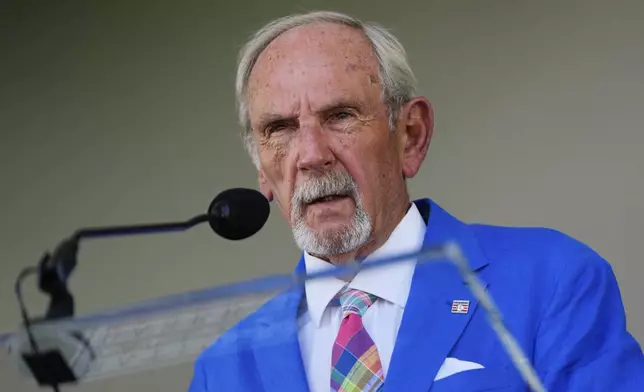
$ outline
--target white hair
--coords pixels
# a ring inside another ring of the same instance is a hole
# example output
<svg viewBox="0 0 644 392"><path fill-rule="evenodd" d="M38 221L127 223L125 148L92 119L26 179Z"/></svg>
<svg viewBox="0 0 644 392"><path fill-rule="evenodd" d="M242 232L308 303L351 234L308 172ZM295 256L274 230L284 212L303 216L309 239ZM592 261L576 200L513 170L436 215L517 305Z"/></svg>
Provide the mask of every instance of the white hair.
<svg viewBox="0 0 644 392"><path fill-rule="evenodd" d="M371 44L379 65L379 73L383 103L387 104L389 126L393 131L400 108L414 96L416 88L416 80L408 62L405 50L396 37L384 28L374 23L364 23L357 19L341 13L325 11L315 11L310 13L287 16L273 21L269 23L256 32L244 46L240 52L236 80L236 94L239 122L242 128L242 138L245 146L256 166L259 166L257 150L252 135L249 117L247 89L250 76L254 66L264 49L279 36L287 31L300 26L316 23L335 23L351 27L363 32L365 36Z"/></svg>

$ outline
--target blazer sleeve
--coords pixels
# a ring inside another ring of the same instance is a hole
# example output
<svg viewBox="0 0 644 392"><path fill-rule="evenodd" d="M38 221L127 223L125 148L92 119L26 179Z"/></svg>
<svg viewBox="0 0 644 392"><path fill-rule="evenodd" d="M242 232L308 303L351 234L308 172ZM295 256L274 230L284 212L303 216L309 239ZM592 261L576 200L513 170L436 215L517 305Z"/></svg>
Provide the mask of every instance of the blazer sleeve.
<svg viewBox="0 0 644 392"><path fill-rule="evenodd" d="M565 391L570 392L584 391L639 392L644 391L644 357L641 347L627 329L625 313L617 281L610 265L592 250L578 243L558 261L562 267L551 298L539 326L535 349L535 364L547 390L551 392Z"/></svg>

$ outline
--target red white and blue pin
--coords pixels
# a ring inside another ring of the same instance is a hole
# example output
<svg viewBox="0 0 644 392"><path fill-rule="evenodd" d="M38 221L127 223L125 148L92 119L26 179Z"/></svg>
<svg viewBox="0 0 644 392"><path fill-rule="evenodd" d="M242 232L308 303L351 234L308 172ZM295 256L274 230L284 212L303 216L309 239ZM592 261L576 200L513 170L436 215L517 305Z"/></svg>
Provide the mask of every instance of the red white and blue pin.
<svg viewBox="0 0 644 392"><path fill-rule="evenodd" d="M467 314L469 311L470 301L468 300L455 300L452 302L451 313L454 314Z"/></svg>

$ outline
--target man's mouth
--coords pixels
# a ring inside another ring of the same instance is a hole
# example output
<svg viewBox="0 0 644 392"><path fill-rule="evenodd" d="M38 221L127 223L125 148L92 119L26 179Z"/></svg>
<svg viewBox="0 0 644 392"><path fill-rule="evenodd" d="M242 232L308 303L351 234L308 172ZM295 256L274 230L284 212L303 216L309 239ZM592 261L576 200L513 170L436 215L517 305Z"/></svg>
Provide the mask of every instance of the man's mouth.
<svg viewBox="0 0 644 392"><path fill-rule="evenodd" d="M333 195L329 195L314 199L308 203L306 204L310 205L341 200L346 198L350 196L342 194L335 194Z"/></svg>

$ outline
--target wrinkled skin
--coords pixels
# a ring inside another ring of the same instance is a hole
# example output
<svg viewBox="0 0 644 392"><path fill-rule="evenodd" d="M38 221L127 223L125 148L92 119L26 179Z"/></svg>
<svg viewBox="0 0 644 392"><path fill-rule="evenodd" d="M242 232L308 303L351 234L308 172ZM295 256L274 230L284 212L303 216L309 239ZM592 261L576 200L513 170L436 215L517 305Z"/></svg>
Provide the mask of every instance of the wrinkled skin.
<svg viewBox="0 0 644 392"><path fill-rule="evenodd" d="M259 160L258 172L260 189L269 200L275 200L286 220L292 224L290 205L295 187L301 183L329 171L347 171L357 184L364 208L372 222L372 232L367 242L352 251L338 255L315 255L333 263L341 263L357 257L364 257L382 245L406 213L410 200L404 179L416 176L425 157L433 129L433 115L430 103L423 97L412 98L400 111L394 132L390 131L386 107L382 100L377 60L369 43L361 32L346 26L326 23L318 23L293 29L276 38L261 54L250 76L248 90L249 116ZM306 225L321 235L346 228L356 210L355 200L344 198L340 200L306 206L304 213Z"/></svg>

